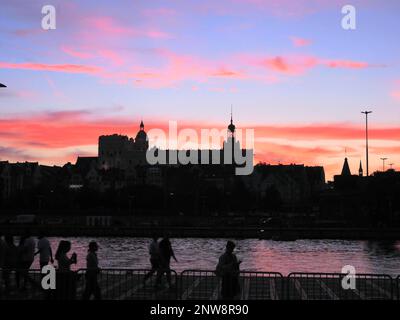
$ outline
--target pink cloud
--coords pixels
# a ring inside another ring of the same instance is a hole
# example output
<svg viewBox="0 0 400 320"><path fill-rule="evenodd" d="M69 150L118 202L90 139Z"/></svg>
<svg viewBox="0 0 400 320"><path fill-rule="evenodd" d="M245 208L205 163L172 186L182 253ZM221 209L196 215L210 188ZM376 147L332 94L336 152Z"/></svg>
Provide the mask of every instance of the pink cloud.
<svg viewBox="0 0 400 320"><path fill-rule="evenodd" d="M396 80L398 81L395 81L394 88L391 93L391 97L400 102L400 80Z"/></svg>
<svg viewBox="0 0 400 320"><path fill-rule="evenodd" d="M261 65L269 69L277 72L286 74L295 75L301 74L317 65L318 61L315 57L291 57L275 56L277 57L266 58L259 62Z"/></svg>
<svg viewBox="0 0 400 320"><path fill-rule="evenodd" d="M123 36L146 37L158 39L167 39L172 37L171 35L163 31L157 30L153 28L143 28L127 26L120 24L110 17L104 16L93 16L85 19L85 25L92 30L95 34L99 32L102 36L106 35L117 36Z"/></svg>
<svg viewBox="0 0 400 320"><path fill-rule="evenodd" d="M294 46L296 47L300 47L309 46L312 42L312 41L307 39L295 37L291 37L291 40Z"/></svg>
<svg viewBox="0 0 400 320"><path fill-rule="evenodd" d="M81 59L86 59L93 58L93 54L88 52L79 51L66 46L62 46L61 49L63 52L73 57Z"/></svg>
<svg viewBox="0 0 400 320"><path fill-rule="evenodd" d="M121 57L121 56L118 52L111 50L106 50L102 49L104 50L99 50L98 54L103 58L104 58L110 61L113 65L118 66L124 65L125 59Z"/></svg>
<svg viewBox="0 0 400 320"><path fill-rule="evenodd" d="M27 62L29 63L16 63L0 62L0 68L45 71L51 71L71 73L81 73L93 75L103 80L149 88L172 87L181 82L188 81L206 82L212 79L219 79L219 81L242 80L250 80L268 83L275 83L280 81L279 75L294 76L299 76L319 66L334 69L342 68L359 70L375 66L366 62L349 60L333 59L325 59L308 55L290 55L272 56L250 55L233 55L214 60L193 55L181 54L165 49L160 49L143 52L138 51L123 55L121 51L103 48L92 44L77 49L66 46L60 47L63 52L77 59L84 59L91 58L96 61L98 65L72 64L52 64ZM104 60L110 63L103 66ZM124 65L125 69L117 68Z"/></svg>
<svg viewBox="0 0 400 320"><path fill-rule="evenodd" d="M321 63L329 67L330 68L338 68L357 69L361 69L366 68L370 66L368 63L356 61L346 60L327 60L325 61L321 61Z"/></svg>
<svg viewBox="0 0 400 320"><path fill-rule="evenodd" d="M210 74L215 77L236 78L243 78L245 75L243 73L225 68L222 67L214 73Z"/></svg>
<svg viewBox="0 0 400 320"><path fill-rule="evenodd" d="M11 69L29 70L42 71L67 72L65 73L80 73L95 74L101 72L102 68L95 66L78 65L72 64L55 64L33 63L16 63L0 62L0 68Z"/></svg>
<svg viewBox="0 0 400 320"><path fill-rule="evenodd" d="M178 14L177 13L174 9L168 8L157 8L153 9L145 9L142 11L142 15L147 18L155 18L166 17L171 18L169 17L174 17Z"/></svg>
<svg viewBox="0 0 400 320"><path fill-rule="evenodd" d="M283 55L279 56L266 57L258 56L242 56L242 62L263 67L271 71L283 74L295 76L301 75L310 70L318 66L324 66L333 69L337 68L350 69L364 69L370 67L374 67L379 65L372 65L366 62L349 60L329 59L325 59L313 56L297 55Z"/></svg>
<svg viewBox="0 0 400 320"><path fill-rule="evenodd" d="M400 101L400 90L396 91L393 91L391 94L393 98L399 101Z"/></svg>

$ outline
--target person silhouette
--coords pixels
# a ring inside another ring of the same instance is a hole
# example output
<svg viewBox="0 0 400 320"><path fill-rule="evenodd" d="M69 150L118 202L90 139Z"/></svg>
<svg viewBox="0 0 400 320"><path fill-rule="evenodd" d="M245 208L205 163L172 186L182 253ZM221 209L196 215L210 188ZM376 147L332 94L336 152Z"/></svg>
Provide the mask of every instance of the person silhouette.
<svg viewBox="0 0 400 320"><path fill-rule="evenodd" d="M159 269L160 265L160 254L159 250L158 237L157 235L153 235L151 243L149 245L149 251L150 259L151 269L145 276L143 281L145 282L149 278Z"/></svg>
<svg viewBox="0 0 400 320"><path fill-rule="evenodd" d="M49 262L54 263L52 251L50 243L46 236L44 232L42 231L39 236L38 239L37 247L38 251L34 254L36 255L39 254L39 261L40 267L41 271L44 266L49 264Z"/></svg>
<svg viewBox="0 0 400 320"><path fill-rule="evenodd" d="M2 234L0 234L0 268L1 270L4 266L5 257L6 253L6 244L3 238Z"/></svg>
<svg viewBox="0 0 400 320"><path fill-rule="evenodd" d="M5 268L4 266L6 254L6 244L4 240L3 239L2 234L0 234L0 272L1 270L3 281L4 279L4 274ZM0 283L0 291L1 289L1 281Z"/></svg>
<svg viewBox="0 0 400 320"><path fill-rule="evenodd" d="M86 283L85 290L83 296L83 300L89 300L93 293L95 300L101 300L101 291L98 282L98 274L100 273L100 269L98 265L98 256L97 258L98 244L94 241L90 241L89 246L88 253L86 258L87 264L86 273L85 275L86 279Z"/></svg>
<svg viewBox="0 0 400 320"><path fill-rule="evenodd" d="M158 270L157 275L155 287L158 288L161 282L161 279L164 273L166 274L166 277L168 285L170 289L172 288L170 262L172 256L177 263L178 261L175 256L171 243L168 237L166 236L160 241L159 245L160 261L160 266Z"/></svg>
<svg viewBox="0 0 400 320"><path fill-rule="evenodd" d="M4 265L3 276L6 292L10 292L10 277L11 271L17 269L18 250L14 243L14 239L12 235L8 235L6 236L5 237L5 246L6 244L5 250Z"/></svg>
<svg viewBox="0 0 400 320"><path fill-rule="evenodd" d="M76 280L75 273L71 271L71 265L77 263L77 256L75 252L71 255L70 259L67 254L71 249L71 241L61 240L57 249L55 256L58 265L56 281L57 285L57 298L63 300L69 299L70 300L75 299L76 287Z"/></svg>
<svg viewBox="0 0 400 320"><path fill-rule="evenodd" d="M234 242L228 241L226 245L226 249L224 253L220 257L216 269L216 275L222 278L221 292L221 296L223 300L232 300L240 292L239 277L240 270L239 267L241 263L233 252L235 247Z"/></svg>
<svg viewBox="0 0 400 320"><path fill-rule="evenodd" d="M36 245L35 240L31 236L29 230L27 230L24 235L20 238L20 242L18 248L18 259L17 282L18 288L20 284L20 275L23 279L23 283L22 290L26 290L26 283L29 282L34 285L36 283L29 276L29 270L34 260L35 249Z"/></svg>

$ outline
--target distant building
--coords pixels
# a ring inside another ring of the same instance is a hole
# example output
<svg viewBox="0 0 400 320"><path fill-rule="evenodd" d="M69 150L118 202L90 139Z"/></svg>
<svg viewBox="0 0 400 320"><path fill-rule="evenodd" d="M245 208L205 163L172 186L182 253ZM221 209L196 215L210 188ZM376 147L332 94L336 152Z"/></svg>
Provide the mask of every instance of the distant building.
<svg viewBox="0 0 400 320"><path fill-rule="evenodd" d="M105 136L104 135L99 137L98 153L98 165L100 169L105 169L105 170L113 168L121 169L129 171L134 171L134 168L138 165L147 165L146 156L146 152L149 146L147 134L144 129L144 123L141 121L137 135L134 139L127 136L114 134Z"/></svg>
<svg viewBox="0 0 400 320"><path fill-rule="evenodd" d="M323 167L309 167L302 165L291 164L289 165L279 165L259 164L255 166L253 174L242 178L246 186L250 191L254 191L261 197L267 196L267 193L273 190L279 197L283 204L294 204L304 202L310 200L311 197L318 195L321 191L325 189L325 175Z"/></svg>

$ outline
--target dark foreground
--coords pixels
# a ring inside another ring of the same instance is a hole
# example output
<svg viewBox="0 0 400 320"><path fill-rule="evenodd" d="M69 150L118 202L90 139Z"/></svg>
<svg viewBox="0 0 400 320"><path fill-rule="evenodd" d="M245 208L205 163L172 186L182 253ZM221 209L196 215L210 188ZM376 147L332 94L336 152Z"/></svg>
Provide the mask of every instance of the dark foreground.
<svg viewBox="0 0 400 320"><path fill-rule="evenodd" d="M280 273L270 272L251 272L243 271L240 275L240 293L236 296L235 300L400 300L400 279L391 277L387 275L376 275L358 274L355 278L355 289L343 289L342 284L345 274L321 273L292 273L284 278ZM155 288L155 275L144 282L144 276L149 270L117 269L104 269L99 275L99 283L101 290L102 298L106 300L219 300L221 287L220 278L216 277L213 271L186 270L179 274L174 271L171 272L172 286L168 286L164 277L160 286ZM56 290L46 291L39 288L40 276L39 271L30 271L30 277L33 281L28 285L26 291L18 290L13 284L7 293L3 287L0 293L0 300L38 300L51 299L55 300L76 299L81 299L85 286L85 270L80 270L74 273L74 285L67 289L58 286Z"/></svg>

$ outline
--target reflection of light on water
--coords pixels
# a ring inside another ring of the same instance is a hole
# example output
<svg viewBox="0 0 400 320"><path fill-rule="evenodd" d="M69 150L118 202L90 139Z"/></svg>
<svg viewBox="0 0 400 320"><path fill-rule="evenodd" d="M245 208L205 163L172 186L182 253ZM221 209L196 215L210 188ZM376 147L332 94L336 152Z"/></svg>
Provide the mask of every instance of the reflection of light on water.
<svg viewBox="0 0 400 320"><path fill-rule="evenodd" d="M333 240L314 240L280 241L248 239L244 240L234 240L237 245L235 250L239 259L243 261L241 265L241 270L264 271L277 271L285 275L291 272L340 272L342 267L349 264L354 266L359 273L379 273L395 275L400 274L400 241L390 244L378 242ZM98 254L101 267L106 268L132 268L136 269L149 268L148 246L150 239L140 238L93 238L79 237L77 238L62 238L71 241L72 247L69 255L76 251L78 258L78 262L74 269L84 268L86 264L87 245L92 240L97 241L100 247ZM178 263L171 259L171 267L178 272L188 269L201 269L214 270L218 261L219 256L223 253L227 239L171 239ZM60 238L50 238L54 255ZM38 262L36 257L34 267L38 267Z"/></svg>

